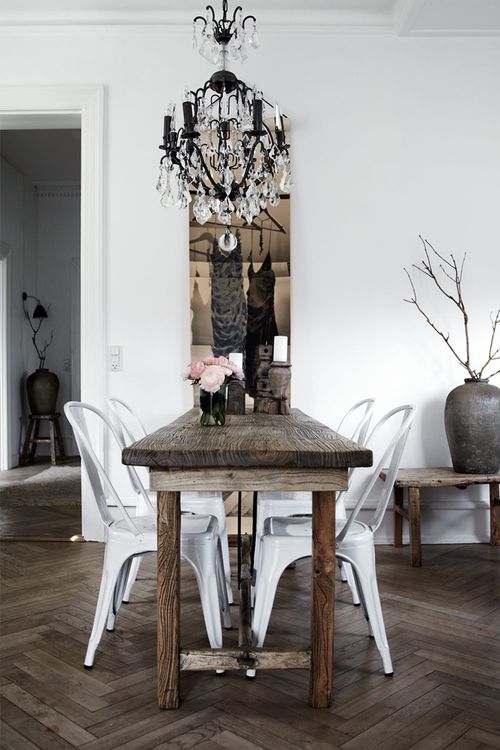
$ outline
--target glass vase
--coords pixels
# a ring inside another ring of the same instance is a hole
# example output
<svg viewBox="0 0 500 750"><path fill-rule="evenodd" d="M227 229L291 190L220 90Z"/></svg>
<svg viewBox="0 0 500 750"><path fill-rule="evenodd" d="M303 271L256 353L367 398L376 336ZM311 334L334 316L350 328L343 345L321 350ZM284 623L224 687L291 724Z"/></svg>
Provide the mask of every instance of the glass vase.
<svg viewBox="0 0 500 750"><path fill-rule="evenodd" d="M200 410L201 408L200 424L204 426L221 426L225 424L226 410L226 401L227 385L225 384L216 391L212 393L200 388L199 394Z"/></svg>

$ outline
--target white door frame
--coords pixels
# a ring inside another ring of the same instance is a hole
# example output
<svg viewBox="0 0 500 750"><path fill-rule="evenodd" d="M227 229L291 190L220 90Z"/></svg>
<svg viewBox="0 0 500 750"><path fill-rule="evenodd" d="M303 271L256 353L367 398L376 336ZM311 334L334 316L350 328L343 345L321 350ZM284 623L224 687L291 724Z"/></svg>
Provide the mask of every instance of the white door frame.
<svg viewBox="0 0 500 750"><path fill-rule="evenodd" d="M81 400L103 408L105 395L105 346L103 228L103 144L104 122L104 87L89 86L0 86L0 116L16 116L43 114L55 115L76 113L81 116L81 349ZM87 540L103 540L103 526L95 511L95 506L86 481L82 476L82 533ZM101 459L104 454L102 434L91 435L98 448L98 454Z"/></svg>
<svg viewBox="0 0 500 750"><path fill-rule="evenodd" d="M0 470L5 470L9 467L10 447L9 431L10 411L8 401L8 371L7 364L9 357L9 343L7 334L8 330L8 257L9 247L0 240Z"/></svg>

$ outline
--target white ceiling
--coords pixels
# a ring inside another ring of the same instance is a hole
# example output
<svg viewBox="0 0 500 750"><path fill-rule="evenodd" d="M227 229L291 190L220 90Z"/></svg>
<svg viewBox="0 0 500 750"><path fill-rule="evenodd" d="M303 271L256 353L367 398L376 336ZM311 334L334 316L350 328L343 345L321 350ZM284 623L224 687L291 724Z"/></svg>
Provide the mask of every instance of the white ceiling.
<svg viewBox="0 0 500 750"><path fill-rule="evenodd" d="M500 0L243 0L244 12L256 14L259 24L343 29L350 31L377 31L392 32L398 35L500 35ZM204 11L206 0L44 0L43 4L38 0L0 0L0 25L42 26L53 25L85 25L186 24L190 24L193 16ZM220 0L213 2L216 11L220 9ZM230 0L230 8L234 8L237 2Z"/></svg>

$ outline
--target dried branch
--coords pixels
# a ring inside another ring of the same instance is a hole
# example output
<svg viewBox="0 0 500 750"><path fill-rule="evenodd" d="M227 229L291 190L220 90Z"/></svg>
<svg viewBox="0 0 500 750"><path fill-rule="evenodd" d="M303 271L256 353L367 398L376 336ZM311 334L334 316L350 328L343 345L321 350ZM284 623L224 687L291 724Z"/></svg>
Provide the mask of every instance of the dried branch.
<svg viewBox="0 0 500 750"><path fill-rule="evenodd" d="M494 349L495 336L500 323L500 308L497 312L494 319L490 316L492 328L487 360L480 370L473 369L470 362L469 318L462 295L462 283L466 252L459 267L454 256L450 253L450 260L438 253L429 241L420 236L425 257L418 266L413 263L412 267L432 280L439 291L459 309L463 320L465 344L465 357L460 356L455 348L449 341L449 334L446 334L435 325L419 303L414 283L408 270L404 268L409 280L413 294L413 298L403 300L414 305L434 331L442 338L461 366L465 368L473 380L481 379L486 368L494 361L500 359L500 347ZM439 268L443 276L451 281L454 286L453 292L449 292L438 277L434 267L431 254L439 260ZM488 377L492 377L500 372L499 370Z"/></svg>
<svg viewBox="0 0 500 750"><path fill-rule="evenodd" d="M487 366L492 362L500 359L500 346L493 350L494 342L497 330L497 327L500 322L500 309L498 309L495 316L495 320L490 313L490 319L492 326L492 330L489 347L488 353L488 357L485 363L479 372L479 378L482 378L483 373ZM500 372L499 370L488 377L492 377Z"/></svg>
<svg viewBox="0 0 500 750"><path fill-rule="evenodd" d="M35 324L30 316L25 304L25 299L23 296L23 306L25 317L28 322L33 333L32 338L32 342L39 361L38 368L42 369L44 365L47 354L47 350L53 340L53 329L51 332L50 339L45 341L43 346L39 346L37 343L37 336L40 330L40 328L45 319L44 317L38 318ZM49 304L46 309L47 313L51 309Z"/></svg>
<svg viewBox="0 0 500 750"><path fill-rule="evenodd" d="M450 343L449 338L449 334L445 334L440 330L437 327L430 319L426 312L423 310L418 301L414 284L407 269L405 267L405 271L409 279L413 292L413 299L404 299L404 301L415 305L417 309L437 334L443 339L450 350L462 366L468 371L473 379L475 375L469 366L467 362L462 359Z"/></svg>

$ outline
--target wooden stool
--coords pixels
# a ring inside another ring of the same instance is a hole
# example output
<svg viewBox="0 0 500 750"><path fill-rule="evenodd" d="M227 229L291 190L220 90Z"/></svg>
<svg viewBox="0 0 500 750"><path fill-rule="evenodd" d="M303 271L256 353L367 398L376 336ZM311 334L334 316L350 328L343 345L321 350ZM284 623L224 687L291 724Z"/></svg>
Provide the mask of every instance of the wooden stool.
<svg viewBox="0 0 500 750"><path fill-rule="evenodd" d="M51 461L52 465L56 465L56 442L58 443L59 449L59 457L64 460L65 454L62 436L59 423L60 412L44 415L30 414L23 448L20 459L20 465L28 463L33 463L37 444L46 443L50 443ZM48 420L49 436L44 438L39 438L40 426L42 420Z"/></svg>
<svg viewBox="0 0 500 750"><path fill-rule="evenodd" d="M490 544L495 545L500 545L500 498L499 494L500 474L458 474L450 467L440 467L438 468L425 468L403 469L399 470L394 486L394 547L402 547L402 532L403 518L409 522L409 538L410 544L411 566L422 566L420 519L420 488L453 487L464 489L470 485L481 484L489 484L490 502ZM404 488L407 488L408 496L407 510L403 507ZM380 473L381 479L386 480L386 470Z"/></svg>

